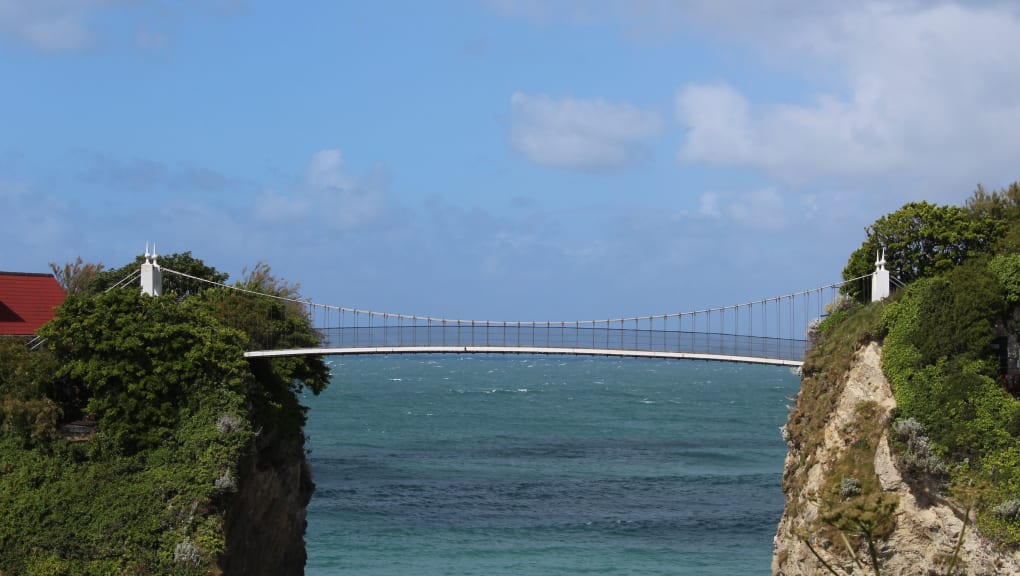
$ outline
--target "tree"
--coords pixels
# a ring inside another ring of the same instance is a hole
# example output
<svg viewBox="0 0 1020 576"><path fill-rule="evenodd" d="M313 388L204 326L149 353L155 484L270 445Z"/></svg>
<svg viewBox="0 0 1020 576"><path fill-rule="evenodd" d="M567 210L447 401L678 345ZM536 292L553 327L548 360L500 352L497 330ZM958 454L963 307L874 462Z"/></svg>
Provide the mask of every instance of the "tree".
<svg viewBox="0 0 1020 576"><path fill-rule="evenodd" d="M178 302L173 299L148 297L133 289L111 291L87 298L68 298L58 310L57 316L40 330L55 356L62 364L55 375L72 385L79 382L88 392L87 412L97 416L104 431L118 438L129 451L155 446L176 427L180 410L190 408L201 391L218 387L241 391L248 386L253 377L243 356L246 345L245 334L225 327L202 302Z"/></svg>
<svg viewBox="0 0 1020 576"><path fill-rule="evenodd" d="M923 288L919 309L918 330L916 344L921 356L921 365L936 365L940 360L951 359L958 362L986 360L991 356L991 345L997 334L995 324L1006 311L1004 291L1002 285L983 259L969 261L934 279Z"/></svg>
<svg viewBox="0 0 1020 576"><path fill-rule="evenodd" d="M987 217L996 219L1013 220L1020 220L1020 183L1014 182L1004 189L988 193L980 183L971 197L966 200L965 205L970 212L977 217Z"/></svg>
<svg viewBox="0 0 1020 576"><path fill-rule="evenodd" d="M996 252L1020 252L1020 183L1014 182L1004 189L987 193L980 184L973 195L966 202L966 206L977 219L996 219L1004 222L1004 229L998 235Z"/></svg>
<svg viewBox="0 0 1020 576"><path fill-rule="evenodd" d="M967 208L935 205L925 202L911 202L891 214L883 216L866 229L867 239L851 256L843 272L843 279L849 280L873 273L875 257L885 249L886 267L897 281L906 284L923 277L929 277L949 270L973 255L985 252L991 248L994 240L1006 228L1003 220L990 217L976 218ZM847 284L845 291L855 297L862 297L860 285Z"/></svg>
<svg viewBox="0 0 1020 576"><path fill-rule="evenodd" d="M83 296L88 294L92 283L98 274L103 271L104 265L100 263L84 263L79 255L75 261L66 263L62 267L52 261L49 265L57 281L69 295L79 295Z"/></svg>

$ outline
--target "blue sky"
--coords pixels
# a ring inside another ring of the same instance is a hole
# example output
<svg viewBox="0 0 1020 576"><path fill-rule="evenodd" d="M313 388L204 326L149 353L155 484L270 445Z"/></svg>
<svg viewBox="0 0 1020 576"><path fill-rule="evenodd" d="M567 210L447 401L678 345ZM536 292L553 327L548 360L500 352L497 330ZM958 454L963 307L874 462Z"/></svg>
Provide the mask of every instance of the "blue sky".
<svg viewBox="0 0 1020 576"><path fill-rule="evenodd" d="M114 267L130 261L154 240L161 253L189 251L236 279L243 267L264 261L315 301L382 311L464 318L566 320L666 313L744 302L806 289L836 280L870 222L912 200L961 204L978 183L995 190L1017 179L1020 145L1020 7L1014 2L851 2L750 0L273 2L238 0L0 0L0 270L41 272L77 257Z"/></svg>

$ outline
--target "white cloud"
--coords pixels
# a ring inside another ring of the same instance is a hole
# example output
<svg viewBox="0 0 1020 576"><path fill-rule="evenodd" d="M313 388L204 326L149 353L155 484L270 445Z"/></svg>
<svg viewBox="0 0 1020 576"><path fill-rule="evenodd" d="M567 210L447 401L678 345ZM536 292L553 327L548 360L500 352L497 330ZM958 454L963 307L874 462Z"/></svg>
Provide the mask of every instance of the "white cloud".
<svg viewBox="0 0 1020 576"><path fill-rule="evenodd" d="M6 36L33 49L48 53L65 53L83 49L96 43L100 32L107 36L120 36L133 42L133 47L148 49L163 49L169 42L169 32L183 20L195 15L217 18L230 18L246 14L248 0L196 0L180 2L139 2L131 0L0 0L0 37ZM116 11L121 24L99 27L95 22L99 16Z"/></svg>
<svg viewBox="0 0 1020 576"><path fill-rule="evenodd" d="M340 150L326 149L314 154L305 170L303 180L288 193L283 194L270 190L263 192L256 198L255 211L256 217L265 222L277 222L308 218L314 220L315 224L346 231L364 226L378 219L387 208L387 185L380 168L367 178L356 178L347 169Z"/></svg>
<svg viewBox="0 0 1020 576"><path fill-rule="evenodd" d="M663 122L657 113L640 109L629 104L608 102L600 99L590 100L567 98L556 100L546 95L530 95L517 92L511 96L511 117L510 140L513 147L531 161L542 165L569 169L596 170L620 168L645 156L644 140L659 132Z"/></svg>
<svg viewBox="0 0 1020 576"><path fill-rule="evenodd" d="M782 197L774 188L763 188L737 193L705 192L700 199L699 215L706 218L725 220L727 224L740 229L767 230L778 230L784 228L790 220Z"/></svg>
<svg viewBox="0 0 1020 576"><path fill-rule="evenodd" d="M1007 0L867 0L860 2L727 0L607 0L540 2L529 0L489 0L488 5L499 14L541 22L558 21L574 26L609 23L628 39L695 37L734 52L754 74L747 85L743 76L681 77L675 97L675 118L689 133L676 153L681 162L756 169L783 183L814 188L831 181L869 190L906 184L908 195L950 190L955 198L978 182L1003 184L1016 178L1016 150L1020 149L1020 9L1018 2ZM772 72L792 82L769 88L768 100L757 89L760 75Z"/></svg>
<svg viewBox="0 0 1020 576"><path fill-rule="evenodd" d="M715 192L706 192L701 195L700 200L699 214L708 217L720 217L719 202L719 194Z"/></svg>
<svg viewBox="0 0 1020 576"><path fill-rule="evenodd" d="M93 40L88 21L91 14L104 5L109 4L109 0L0 0L0 33L13 36L23 43L46 52L60 52L72 50L88 45Z"/></svg>
<svg viewBox="0 0 1020 576"><path fill-rule="evenodd" d="M1020 47L1020 17L1012 10L989 4L967 6L953 3L930 4L873 2L856 9L836 8L824 18L813 12L783 22L761 19L762 27L784 30L772 48L802 60L806 73L816 72L811 61L827 67L836 84L803 103L752 104L753 93L742 93L727 83L685 85L676 95L676 120L688 129L688 138L677 153L682 162L753 167L788 180L834 177L851 179L911 175L956 186L1009 177L1016 169L1016 150L1020 148Z"/></svg>
<svg viewBox="0 0 1020 576"><path fill-rule="evenodd" d="M346 171L341 151L337 149L325 149L314 154L305 171L305 178L308 185L315 189L327 189L332 188L337 189L348 188L352 186L354 182L350 175Z"/></svg>
<svg viewBox="0 0 1020 576"><path fill-rule="evenodd" d="M265 190L257 196L254 209L255 217L262 222L284 222L306 217L311 209L311 204L307 198L299 197L294 197L271 190Z"/></svg>
<svg viewBox="0 0 1020 576"><path fill-rule="evenodd" d="M726 84L710 85L692 85L683 89L676 99L676 119L682 124L689 127L686 145L680 153L680 159L688 161L714 161L723 150L732 161L748 161L756 148L752 131L748 102L738 91Z"/></svg>

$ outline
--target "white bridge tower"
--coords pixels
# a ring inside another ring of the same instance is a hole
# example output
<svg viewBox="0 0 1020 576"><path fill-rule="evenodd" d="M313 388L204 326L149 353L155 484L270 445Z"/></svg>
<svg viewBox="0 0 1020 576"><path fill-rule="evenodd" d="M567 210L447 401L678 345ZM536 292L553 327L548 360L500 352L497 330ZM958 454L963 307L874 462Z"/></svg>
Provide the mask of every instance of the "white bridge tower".
<svg viewBox="0 0 1020 576"><path fill-rule="evenodd" d="M145 260L141 267L141 289L142 293L152 296L161 296L163 292L162 283L162 275L160 267L157 262L156 246L153 242L153 251L150 255L147 241L144 256Z"/></svg>
<svg viewBox="0 0 1020 576"><path fill-rule="evenodd" d="M887 298L890 294L890 276L889 272L885 267L886 262L885 255L885 249L883 248L880 255L876 252L876 268L872 276L871 302L876 302Z"/></svg>

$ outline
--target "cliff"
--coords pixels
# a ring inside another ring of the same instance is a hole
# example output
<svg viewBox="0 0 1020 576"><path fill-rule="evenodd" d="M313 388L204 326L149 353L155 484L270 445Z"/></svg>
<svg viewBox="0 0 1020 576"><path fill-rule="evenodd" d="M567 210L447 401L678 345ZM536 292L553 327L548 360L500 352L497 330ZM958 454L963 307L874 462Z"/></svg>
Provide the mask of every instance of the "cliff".
<svg viewBox="0 0 1020 576"><path fill-rule="evenodd" d="M268 462L254 454L244 459L239 468L238 490L226 514L225 529L226 551L218 564L225 575L274 576L303 576L306 557L304 537L306 525L306 507L315 488L307 462L302 456L277 463Z"/></svg>
<svg viewBox="0 0 1020 576"><path fill-rule="evenodd" d="M906 482L890 451L889 442L890 415L896 404L891 388L881 369L881 349L877 343L869 343L857 351L840 389L834 389L833 410L823 418L817 442L805 443L791 442L784 469L785 510L778 527L771 573L786 576L817 574L871 574L867 549L863 542L849 539L861 564L856 565L838 531L833 530L833 512L827 508L825 494L832 491L835 463L845 460L850 452L865 447L864 453L871 456L879 499L895 504L889 533L876 539L876 552L882 575L913 575L946 574L958 543L960 547L953 573L975 575L1020 574L1020 552L1003 552L980 535L965 512L933 490ZM803 385L797 399L798 407L810 400L804 394L818 394L816 387L808 391ZM871 443L862 431L876 430L877 442ZM869 479L861 478L860 482L866 484Z"/></svg>

